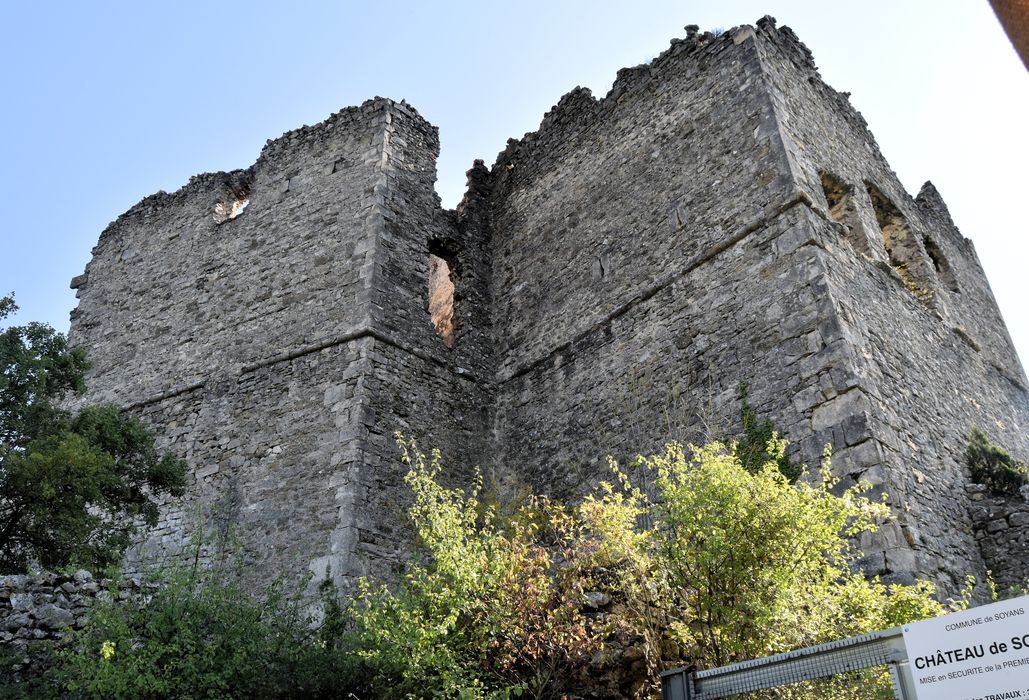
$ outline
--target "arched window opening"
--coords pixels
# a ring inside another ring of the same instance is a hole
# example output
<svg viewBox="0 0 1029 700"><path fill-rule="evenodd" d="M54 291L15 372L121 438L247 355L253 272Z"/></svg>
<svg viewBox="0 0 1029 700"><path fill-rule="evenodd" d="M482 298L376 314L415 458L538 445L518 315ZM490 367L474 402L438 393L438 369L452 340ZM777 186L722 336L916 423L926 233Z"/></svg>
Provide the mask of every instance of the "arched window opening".
<svg viewBox="0 0 1029 700"><path fill-rule="evenodd" d="M458 317L456 313L455 293L457 287L456 264L456 256L440 244L430 244L428 284L428 302L427 306L435 332L440 337L447 348L453 348L456 343L456 335L458 327Z"/></svg>
<svg viewBox="0 0 1029 700"><path fill-rule="evenodd" d="M956 278L948 261L939 246L929 237L925 236L922 240L927 253L932 261L935 269L940 280L948 290L955 293L960 291L957 282Z"/></svg>
<svg viewBox="0 0 1029 700"><path fill-rule="evenodd" d="M907 288L923 303L929 304L935 296L935 291L929 264L916 239L912 234L906 219L894 203L873 184L866 182L867 191L872 203L877 223L881 231L884 246L888 254L890 263L899 275Z"/></svg>

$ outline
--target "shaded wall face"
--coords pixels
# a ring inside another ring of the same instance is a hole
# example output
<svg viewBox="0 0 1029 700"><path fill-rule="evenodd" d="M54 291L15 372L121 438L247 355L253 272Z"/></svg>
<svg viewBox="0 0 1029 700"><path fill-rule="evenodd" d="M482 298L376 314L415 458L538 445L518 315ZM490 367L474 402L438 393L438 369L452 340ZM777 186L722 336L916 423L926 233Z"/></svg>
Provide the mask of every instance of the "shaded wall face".
<svg viewBox="0 0 1029 700"><path fill-rule="evenodd" d="M968 340L915 299L886 268L856 262L846 243L839 236L828 260L829 291L842 325L857 354L861 393L868 399L853 413L866 421L881 450L881 464L869 466L840 461L837 466L854 477L869 481L886 491L901 527L897 541L888 544L884 560L869 563L888 573L919 572L941 582L949 594L958 592L967 573L982 581L984 570L972 532L965 490L969 477L964 455L970 428L978 424L1017 453L1026 453L1024 428L1029 411L1025 390L990 363ZM830 232L840 234L824 222L828 241Z"/></svg>
<svg viewBox="0 0 1029 700"><path fill-rule="evenodd" d="M114 222L102 235L89 265L71 330L72 343L87 347L94 367L89 377L92 396L131 403L199 381L226 368L249 364L366 324L368 306L365 285L370 248L366 220L371 199L368 192L381 160L381 113L369 108L353 108L314 129L295 131L270 144L250 171L200 176L177 193L152 195ZM217 224L214 215L225 216L226 204L245 200L249 203L236 217Z"/></svg>
<svg viewBox="0 0 1029 700"><path fill-rule="evenodd" d="M423 451L437 446L446 456L444 481L467 488L482 452L476 447L489 432L483 407L487 401L474 383L392 344L369 336L254 370L144 407L141 416L158 429L160 446L188 460L194 479L184 498L165 502L158 526L128 555L131 570L169 561L190 562L199 536L203 563L242 562L245 581L255 587L280 576L297 585L309 573L315 583L328 576L344 591L361 575L394 576L409 554L412 537L405 516L412 497L402 479L407 471L393 437L395 430L420 438Z"/></svg>
<svg viewBox="0 0 1029 700"><path fill-rule="evenodd" d="M747 383L751 403L761 416L772 416L786 434L811 435L811 417L822 405L848 393L854 385L848 348L832 318L824 277L824 252L812 242L812 225L806 208L799 204L770 219L741 241L689 270L652 296L527 372L505 383L499 396L497 421L506 465L514 465L535 488L577 495L609 475L603 460L608 453L621 459L659 449L665 440L698 441L722 437L739 423L738 384ZM859 426L850 426L848 435L841 434L841 450L849 449L857 456L866 449L867 436ZM806 450L793 454L816 467L822 447L804 443Z"/></svg>
<svg viewBox="0 0 1029 700"><path fill-rule="evenodd" d="M971 502L970 508L975 537L982 552L986 565L990 569L999 592L1003 595L1013 591L1021 593L1026 585L1026 573L1029 569L1029 502L1023 494L999 496L990 494L984 485L970 484L966 489Z"/></svg>
<svg viewBox="0 0 1029 700"><path fill-rule="evenodd" d="M184 498L165 502L159 524L128 556L130 569L168 562L192 560L198 545L204 564L224 560L241 564L245 580L256 586L282 575L297 583L305 571L320 579L327 573L341 584L351 571L350 552L358 547L359 534L353 522L355 509L361 506L361 445L364 438L366 379L370 343L367 339L337 346L210 383L201 388L141 408L142 417L158 431L158 446L183 458L190 464L192 481Z"/></svg>
<svg viewBox="0 0 1029 700"><path fill-rule="evenodd" d="M935 579L949 594L957 594L967 573L982 581L984 569L972 530L965 489L969 479L964 454L970 428L976 424L1017 455L1028 455L1029 401L1022 370L972 246L954 226L940 197L930 185L913 201L890 170L861 119L838 93L817 80L809 80L814 68L794 44L777 35L761 45L794 170L821 214L819 237L825 240L828 290L835 315L853 348L862 401L848 408L842 419L865 422L881 455L879 464L856 463L845 458L835 460L839 472L869 481L888 493L898 521L877 538L865 537L866 569L905 578L915 571ZM834 436L834 429L824 425L810 438L817 443ZM845 190L849 201L841 204L839 190Z"/></svg>
<svg viewBox="0 0 1029 700"><path fill-rule="evenodd" d="M569 94L545 118L540 131L510 145L494 167L493 219L493 288L499 373L501 381L574 339L712 246L726 241L748 221L779 205L789 190L786 169L752 41L735 44L728 35L706 45L683 41L649 67L621 72L611 96L596 103L583 90Z"/></svg>

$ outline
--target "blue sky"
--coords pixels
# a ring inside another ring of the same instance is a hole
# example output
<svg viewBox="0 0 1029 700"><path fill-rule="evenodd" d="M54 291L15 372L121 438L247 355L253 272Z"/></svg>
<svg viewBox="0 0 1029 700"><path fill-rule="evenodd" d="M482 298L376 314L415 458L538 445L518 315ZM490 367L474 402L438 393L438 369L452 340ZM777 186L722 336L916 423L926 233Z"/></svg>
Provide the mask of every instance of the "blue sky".
<svg viewBox="0 0 1029 700"><path fill-rule="evenodd" d="M245 167L254 162L265 140L375 95L406 99L441 130L438 190L446 206L454 206L464 188L464 173L476 157L491 163L508 138L536 128L544 112L571 88L583 84L601 96L608 90L618 68L651 60L691 23L706 29L727 28L770 14L793 28L812 51L825 79L838 90L852 92L851 102L864 114L885 155L912 194L929 178L944 196L959 227L975 243L1023 360L1029 360L1029 281L1024 206L1029 146L1029 78L985 1L763 2L422 2L288 2L211 3L7 2L0 4L0 43L3 147L0 174L0 294L15 290L22 312L14 321L43 320L64 331L76 299L67 282L82 271L102 228L141 198L158 190L174 191L196 173Z"/></svg>

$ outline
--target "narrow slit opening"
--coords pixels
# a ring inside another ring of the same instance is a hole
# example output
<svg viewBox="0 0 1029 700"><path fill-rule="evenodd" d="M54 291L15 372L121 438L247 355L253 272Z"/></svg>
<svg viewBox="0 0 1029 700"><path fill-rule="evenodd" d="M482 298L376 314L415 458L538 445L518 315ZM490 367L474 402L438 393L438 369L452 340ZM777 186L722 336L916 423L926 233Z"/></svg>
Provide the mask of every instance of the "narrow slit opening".
<svg viewBox="0 0 1029 700"><path fill-rule="evenodd" d="M936 243L926 235L923 239L923 243L927 253L932 261L934 267L940 280L948 290L955 293L960 291L953 271L946 257Z"/></svg>
<svg viewBox="0 0 1029 700"><path fill-rule="evenodd" d="M457 321L455 306L456 277L454 270L454 259L442 250L436 248L429 256L428 293L428 309L435 332L440 337L447 348L452 348L456 345Z"/></svg>

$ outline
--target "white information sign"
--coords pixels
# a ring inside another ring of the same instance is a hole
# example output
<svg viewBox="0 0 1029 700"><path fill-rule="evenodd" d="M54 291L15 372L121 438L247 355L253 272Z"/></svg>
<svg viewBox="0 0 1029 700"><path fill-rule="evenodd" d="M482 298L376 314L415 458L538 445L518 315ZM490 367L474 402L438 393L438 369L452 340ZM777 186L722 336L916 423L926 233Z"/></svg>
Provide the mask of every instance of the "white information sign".
<svg viewBox="0 0 1029 700"><path fill-rule="evenodd" d="M990 700L1029 699L1029 595L906 625L902 629L918 700Z"/></svg>

